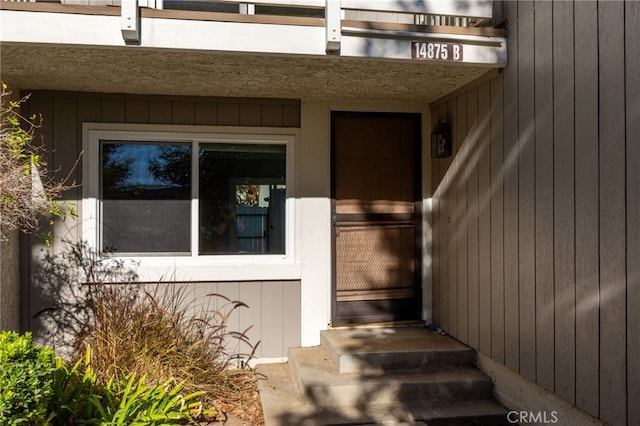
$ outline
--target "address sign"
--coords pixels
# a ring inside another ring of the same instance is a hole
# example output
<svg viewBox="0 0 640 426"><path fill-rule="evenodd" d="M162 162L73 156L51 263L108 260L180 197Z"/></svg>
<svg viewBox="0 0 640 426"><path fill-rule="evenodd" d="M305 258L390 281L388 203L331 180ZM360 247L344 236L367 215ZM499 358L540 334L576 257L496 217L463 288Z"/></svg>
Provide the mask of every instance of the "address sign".
<svg viewBox="0 0 640 426"><path fill-rule="evenodd" d="M412 59L423 60L455 61L463 61L463 45L458 43L434 42L422 42L414 41L411 43Z"/></svg>

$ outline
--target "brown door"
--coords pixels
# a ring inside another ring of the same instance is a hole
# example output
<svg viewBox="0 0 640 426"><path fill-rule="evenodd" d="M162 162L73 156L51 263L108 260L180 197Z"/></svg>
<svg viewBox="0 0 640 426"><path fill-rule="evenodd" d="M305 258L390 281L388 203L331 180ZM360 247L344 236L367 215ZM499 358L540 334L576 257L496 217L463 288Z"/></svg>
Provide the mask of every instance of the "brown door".
<svg viewBox="0 0 640 426"><path fill-rule="evenodd" d="M332 319L334 325L381 322L400 322L421 320L420 268L420 222L420 163L421 165L420 114L363 113L334 112L332 116L332 158L333 232L333 300Z"/></svg>

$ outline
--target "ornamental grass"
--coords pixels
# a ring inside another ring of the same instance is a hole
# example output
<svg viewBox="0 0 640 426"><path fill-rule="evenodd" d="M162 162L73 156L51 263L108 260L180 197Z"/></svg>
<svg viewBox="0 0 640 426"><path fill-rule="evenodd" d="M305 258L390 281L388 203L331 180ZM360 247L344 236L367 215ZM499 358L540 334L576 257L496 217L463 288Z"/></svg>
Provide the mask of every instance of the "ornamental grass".
<svg viewBox="0 0 640 426"><path fill-rule="evenodd" d="M87 348L91 348L91 366L105 383L110 379L120 380L133 373L138 377L145 376L149 384L163 383L170 379L183 383L184 393L205 392L200 398L205 408L214 410L217 414L215 420L222 420L228 413L254 424L263 424L261 408L254 371L247 365L257 346L246 337L249 330L233 330L229 325L231 317L241 309L249 309L244 303L231 300L222 295L213 293L195 297L190 286L170 283L146 284L135 283L135 276L125 264L106 261L82 244L71 244L68 249L54 255L48 255L41 272L42 291L49 292L53 305L40 313L57 333L57 346L64 348L70 361L84 358ZM127 282L117 281L126 276Z"/></svg>

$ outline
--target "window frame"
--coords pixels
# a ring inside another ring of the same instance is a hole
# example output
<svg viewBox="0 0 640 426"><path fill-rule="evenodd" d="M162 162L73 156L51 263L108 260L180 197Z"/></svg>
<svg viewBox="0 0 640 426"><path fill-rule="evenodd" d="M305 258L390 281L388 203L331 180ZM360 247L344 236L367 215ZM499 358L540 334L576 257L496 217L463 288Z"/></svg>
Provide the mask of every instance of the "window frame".
<svg viewBox="0 0 640 426"><path fill-rule="evenodd" d="M82 194L82 239L105 260L124 261L137 265L136 269L141 280L146 281L169 280L173 281L244 280L270 280L299 279L301 275L298 253L299 227L295 180L295 147L300 129L283 128L153 125L139 125L108 123L83 123ZM178 255L153 253L145 254L102 254L101 231L101 202L99 145L101 140L132 142L179 142L192 144L192 182L190 203L191 209L190 239L191 253ZM277 144L286 146L285 254L249 254L235 255L199 254L199 196L199 147L200 143L218 143Z"/></svg>

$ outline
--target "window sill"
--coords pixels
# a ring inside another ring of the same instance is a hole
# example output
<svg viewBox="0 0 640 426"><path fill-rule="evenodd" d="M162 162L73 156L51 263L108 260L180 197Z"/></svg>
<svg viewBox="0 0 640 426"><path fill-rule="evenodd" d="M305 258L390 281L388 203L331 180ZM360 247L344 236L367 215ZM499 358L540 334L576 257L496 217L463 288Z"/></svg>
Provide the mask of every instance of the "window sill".
<svg viewBox="0 0 640 426"><path fill-rule="evenodd" d="M249 281L296 280L301 279L301 265L281 256L217 256L215 257L118 257L113 260L122 261L136 271L141 282L184 282Z"/></svg>

